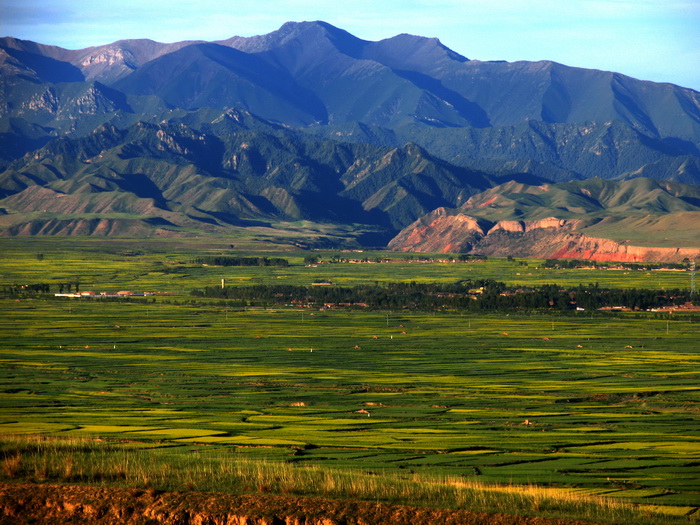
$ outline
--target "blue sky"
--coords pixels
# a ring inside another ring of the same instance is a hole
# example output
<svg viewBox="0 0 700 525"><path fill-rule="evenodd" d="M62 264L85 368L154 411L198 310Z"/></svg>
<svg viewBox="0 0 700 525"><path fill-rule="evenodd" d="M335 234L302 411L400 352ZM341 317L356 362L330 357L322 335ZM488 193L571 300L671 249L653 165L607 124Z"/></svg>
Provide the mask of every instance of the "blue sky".
<svg viewBox="0 0 700 525"><path fill-rule="evenodd" d="M471 59L486 60L552 60L573 66L617 71L640 79L674 83L700 90L700 0L346 0L342 2L321 0L0 0L0 35L16 37L73 49L108 43L124 38L148 38L163 42L186 40L218 40L234 36L249 36L271 32L287 21L323 20L366 40L378 40L403 33L439 38L445 45Z"/></svg>

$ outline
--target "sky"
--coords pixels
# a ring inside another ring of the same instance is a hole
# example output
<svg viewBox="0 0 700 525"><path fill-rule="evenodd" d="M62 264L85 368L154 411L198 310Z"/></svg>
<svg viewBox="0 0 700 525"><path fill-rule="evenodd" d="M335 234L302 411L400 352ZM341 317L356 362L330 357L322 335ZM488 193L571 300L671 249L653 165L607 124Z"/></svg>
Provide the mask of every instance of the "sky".
<svg viewBox="0 0 700 525"><path fill-rule="evenodd" d="M288 21L322 20L364 39L376 41L403 33L439 38L443 44L470 59L485 60L551 60L572 66L615 71L640 79L674 83L700 91L700 0L343 0L77 0L0 0L0 36L10 36L75 49L131 38L148 38L161 42L188 40L221 40L234 36L250 36L269 33Z"/></svg>

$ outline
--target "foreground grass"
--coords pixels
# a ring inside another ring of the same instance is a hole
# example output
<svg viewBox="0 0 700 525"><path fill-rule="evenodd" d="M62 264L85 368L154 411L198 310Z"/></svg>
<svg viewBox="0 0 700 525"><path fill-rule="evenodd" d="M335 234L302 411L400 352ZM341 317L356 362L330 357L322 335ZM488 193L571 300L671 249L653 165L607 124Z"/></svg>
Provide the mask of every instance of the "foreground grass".
<svg viewBox="0 0 700 525"><path fill-rule="evenodd" d="M338 470L321 466L252 460L233 453L222 455L209 455L198 452L181 453L83 438L51 438L35 436L4 436L0 442L0 456L2 463L0 478L5 480L99 485L169 491L190 491L238 494L257 493L348 499L396 504L510 514L573 518L607 523L644 524L677 523L690 522L690 518L659 513L658 509L634 505L624 501L567 490L534 486L486 484L464 477L389 473L371 474L355 470Z"/></svg>

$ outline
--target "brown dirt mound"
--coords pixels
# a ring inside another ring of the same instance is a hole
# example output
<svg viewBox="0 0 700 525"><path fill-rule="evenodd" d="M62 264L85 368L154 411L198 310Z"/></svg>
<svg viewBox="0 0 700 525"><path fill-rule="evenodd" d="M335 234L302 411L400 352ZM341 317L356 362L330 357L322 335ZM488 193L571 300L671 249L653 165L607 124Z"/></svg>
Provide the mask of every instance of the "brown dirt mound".
<svg viewBox="0 0 700 525"><path fill-rule="evenodd" d="M463 510L454 511L356 501L341 501L318 498L304 498L263 494L238 496L222 494L189 492L159 492L151 490L121 489L84 486L67 486L19 483L0 483L0 522L4 524L25 523L70 523L150 525L160 524L175 525L382 525L524 525L584 525L581 521L480 513Z"/></svg>

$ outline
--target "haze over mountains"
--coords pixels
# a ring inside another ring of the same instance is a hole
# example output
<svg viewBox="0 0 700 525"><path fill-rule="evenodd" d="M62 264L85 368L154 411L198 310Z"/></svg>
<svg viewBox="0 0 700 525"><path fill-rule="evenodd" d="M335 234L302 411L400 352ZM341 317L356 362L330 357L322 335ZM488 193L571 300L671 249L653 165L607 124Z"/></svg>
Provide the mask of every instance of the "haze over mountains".
<svg viewBox="0 0 700 525"><path fill-rule="evenodd" d="M400 230L437 208L458 208L483 191L497 191L510 179L533 186L593 178L622 181L636 176L678 183L670 193L689 193L684 205L661 209L634 198L635 216L641 208L650 218L676 213L700 212L692 185L700 185L700 93L679 86L641 81L615 73L571 67L551 62L484 62L467 59L433 39L404 35L370 43L323 22L288 23L269 35L212 42L157 43L149 40L127 40L76 51L6 37L0 40L0 205L0 232L7 234L59 234L166 235L193 232L226 233L237 227L266 224L276 228L280 221L309 221L338 227L338 231L373 232L372 243L385 243ZM607 183L608 193L642 194L651 182L647 181L633 189L618 182ZM563 218L559 197L541 201L547 215ZM690 234L658 241L700 248L697 237ZM625 215L624 197L614 213ZM559 193L579 191L557 185ZM588 216L593 212L584 206L577 212ZM618 237L626 237L621 223Z"/></svg>

